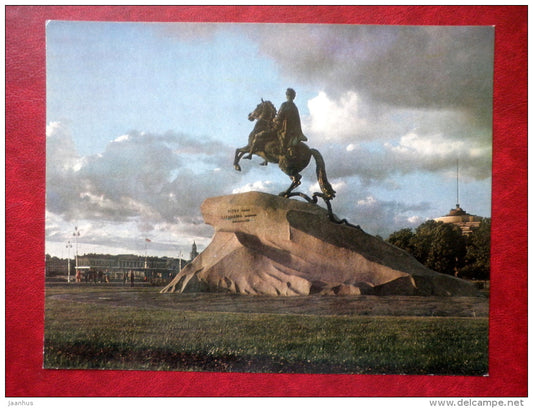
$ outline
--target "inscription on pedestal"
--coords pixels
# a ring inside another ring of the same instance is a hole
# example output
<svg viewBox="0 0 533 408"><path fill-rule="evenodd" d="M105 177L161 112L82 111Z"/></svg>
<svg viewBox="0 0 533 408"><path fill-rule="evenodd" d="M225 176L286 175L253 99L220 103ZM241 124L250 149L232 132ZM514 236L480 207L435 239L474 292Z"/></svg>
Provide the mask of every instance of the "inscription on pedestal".
<svg viewBox="0 0 533 408"><path fill-rule="evenodd" d="M230 221L233 223L237 223L250 222L254 220L257 215L251 208L231 208L227 210L227 214L221 218L226 221Z"/></svg>

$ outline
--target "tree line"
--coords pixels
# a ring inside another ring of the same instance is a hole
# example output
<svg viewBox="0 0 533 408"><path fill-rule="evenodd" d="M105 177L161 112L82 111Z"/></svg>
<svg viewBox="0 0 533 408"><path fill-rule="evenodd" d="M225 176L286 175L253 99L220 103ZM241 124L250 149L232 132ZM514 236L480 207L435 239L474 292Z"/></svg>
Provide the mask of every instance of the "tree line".
<svg viewBox="0 0 533 408"><path fill-rule="evenodd" d="M488 280L490 269L490 240L491 218L483 218L478 228L474 229L469 235L463 235L461 230L457 225L430 220L423 223L414 230L405 228L392 233L385 241L407 251L423 264L429 268L438 272L469 279Z"/></svg>

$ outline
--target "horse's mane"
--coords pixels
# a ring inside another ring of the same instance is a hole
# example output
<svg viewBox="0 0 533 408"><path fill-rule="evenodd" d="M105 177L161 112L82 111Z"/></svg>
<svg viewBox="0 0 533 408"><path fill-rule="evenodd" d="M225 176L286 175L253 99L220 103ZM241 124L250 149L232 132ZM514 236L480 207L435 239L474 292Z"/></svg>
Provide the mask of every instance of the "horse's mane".
<svg viewBox="0 0 533 408"><path fill-rule="evenodd" d="M277 113L277 110L275 106L270 100L267 100L262 102L267 105L271 113L271 117L268 119L274 119Z"/></svg>

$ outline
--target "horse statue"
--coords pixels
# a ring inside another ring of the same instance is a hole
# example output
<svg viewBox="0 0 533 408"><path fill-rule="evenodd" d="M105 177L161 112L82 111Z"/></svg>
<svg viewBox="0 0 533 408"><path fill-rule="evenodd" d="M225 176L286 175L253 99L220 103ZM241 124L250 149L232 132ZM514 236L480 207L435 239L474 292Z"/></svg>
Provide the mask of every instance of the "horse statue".
<svg viewBox="0 0 533 408"><path fill-rule="evenodd" d="M264 159L263 165L270 163L276 163L282 171L290 177L292 183L287 190L278 194L283 197L300 196L310 202L317 203L317 197L323 198L330 209L329 201L335 197L335 191L327 179L325 165L323 158L319 151L309 147L301 141L291 148L291 154L282 151L277 131L274 125L274 119L276 115L276 109L272 102L262 100L248 116L249 121L257 121L248 138L248 144L241 148L236 149L233 166L237 171L241 171L240 158L251 159L254 154ZM292 191L301 184L301 177L300 172L309 165L311 157L315 159L317 179L322 193L314 193L312 198L302 193Z"/></svg>

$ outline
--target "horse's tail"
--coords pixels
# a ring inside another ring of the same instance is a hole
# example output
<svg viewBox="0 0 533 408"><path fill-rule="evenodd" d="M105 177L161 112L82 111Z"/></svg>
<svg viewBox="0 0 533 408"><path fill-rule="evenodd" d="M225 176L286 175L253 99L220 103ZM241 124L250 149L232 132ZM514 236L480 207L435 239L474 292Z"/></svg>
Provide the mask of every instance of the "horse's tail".
<svg viewBox="0 0 533 408"><path fill-rule="evenodd" d="M317 150L311 147L310 151L315 160L316 164L316 172L319 185L321 189L324 194L326 199L333 199L336 193L335 191L327 179L325 163L321 153Z"/></svg>

